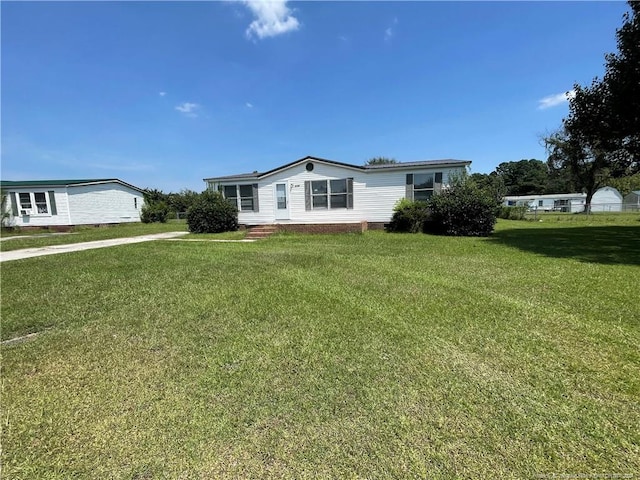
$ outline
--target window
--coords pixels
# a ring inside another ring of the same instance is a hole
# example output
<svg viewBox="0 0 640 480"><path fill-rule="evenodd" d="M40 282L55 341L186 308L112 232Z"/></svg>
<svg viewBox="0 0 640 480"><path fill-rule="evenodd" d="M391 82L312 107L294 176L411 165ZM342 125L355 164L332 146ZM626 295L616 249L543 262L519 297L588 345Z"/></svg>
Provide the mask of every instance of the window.
<svg viewBox="0 0 640 480"><path fill-rule="evenodd" d="M353 208L353 178L345 179L323 180L305 181L305 204L306 210L319 209L349 209Z"/></svg>
<svg viewBox="0 0 640 480"><path fill-rule="evenodd" d="M137 209L138 208L137 203L137 197L134 197L134 209Z"/></svg>
<svg viewBox="0 0 640 480"><path fill-rule="evenodd" d="M414 174L414 183L413 188L414 196L414 200L420 200L425 201L429 199L432 195L434 190L434 176L433 172L428 174Z"/></svg>
<svg viewBox="0 0 640 480"><path fill-rule="evenodd" d="M433 173L407 174L406 179L406 198L418 201L425 201L431 198L434 192L439 193L442 189L442 172L435 172Z"/></svg>
<svg viewBox="0 0 640 480"><path fill-rule="evenodd" d="M538 202L538 206L543 206L543 200L539 200Z"/></svg>
<svg viewBox="0 0 640 480"><path fill-rule="evenodd" d="M312 191L311 189L312 199L312 209L324 208L328 208L328 188L326 179L319 181L312 181L311 183Z"/></svg>
<svg viewBox="0 0 640 480"><path fill-rule="evenodd" d="M239 211L259 211L258 206L258 184L247 184L245 185L226 185L222 187L222 191L224 198L237 207Z"/></svg>
<svg viewBox="0 0 640 480"><path fill-rule="evenodd" d="M54 191L47 192L22 192L18 194L19 205L18 206L21 215L57 215Z"/></svg>
<svg viewBox="0 0 640 480"><path fill-rule="evenodd" d="M32 208L31 197L30 193L21 193L19 194L20 204L20 208L23 209L30 209Z"/></svg>
<svg viewBox="0 0 640 480"><path fill-rule="evenodd" d="M286 190L287 186L286 184L276 184L276 197L277 209L282 210L287 209L287 194Z"/></svg>
<svg viewBox="0 0 640 480"><path fill-rule="evenodd" d="M38 214L46 214L48 213L48 209L46 197L44 192L35 192L34 194L35 202Z"/></svg>
<svg viewBox="0 0 640 480"><path fill-rule="evenodd" d="M254 204L253 185L239 185L240 197L240 210L245 211L254 211Z"/></svg>

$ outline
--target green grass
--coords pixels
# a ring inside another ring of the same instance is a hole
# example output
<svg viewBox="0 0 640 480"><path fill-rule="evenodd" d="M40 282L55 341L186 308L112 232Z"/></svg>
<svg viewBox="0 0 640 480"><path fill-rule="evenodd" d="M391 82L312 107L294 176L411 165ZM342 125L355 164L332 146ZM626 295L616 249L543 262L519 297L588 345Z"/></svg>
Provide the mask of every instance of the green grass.
<svg viewBox="0 0 640 480"><path fill-rule="evenodd" d="M240 231L227 232L211 234L190 234L181 238L188 240L241 240L245 238L247 231L245 230L238 230Z"/></svg>
<svg viewBox="0 0 640 480"><path fill-rule="evenodd" d="M640 472L640 308L638 304L640 223L581 225L503 221L491 239L382 234L322 236L280 235L255 243L153 242L3 263L2 268L2 339L39 331L39 336L2 347L2 458L4 478L535 478L540 475L634 474ZM624 249L613 249L622 235Z"/></svg>
<svg viewBox="0 0 640 480"><path fill-rule="evenodd" d="M81 226L73 227L70 234L47 236L39 236L44 234L51 233L46 230L40 231L18 231L2 233L3 238L26 236L26 238L11 238L0 242L0 251L8 251L28 248L32 248L109 239L175 231L187 231L187 226L184 221L174 220L166 223L152 223L148 224L140 223L134 223L102 226L98 227L90 226Z"/></svg>
<svg viewBox="0 0 640 480"><path fill-rule="evenodd" d="M536 221L558 223L572 223L585 225L598 224L603 224L607 225L612 224L618 225L623 224L637 224L640 220L640 216L637 212L633 213L627 212L614 213L600 212L595 212L590 214L576 213L548 212L540 212L534 213L528 212L525 217L531 221Z"/></svg>

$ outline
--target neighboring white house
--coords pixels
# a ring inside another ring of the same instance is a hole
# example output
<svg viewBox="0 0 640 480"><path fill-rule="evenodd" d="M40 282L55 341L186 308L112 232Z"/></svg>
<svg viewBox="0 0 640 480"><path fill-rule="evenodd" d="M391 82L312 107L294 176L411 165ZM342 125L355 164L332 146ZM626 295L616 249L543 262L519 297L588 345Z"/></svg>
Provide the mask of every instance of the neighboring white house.
<svg viewBox="0 0 640 480"><path fill-rule="evenodd" d="M452 174L461 174L471 162L460 160L437 160L380 165L360 166L308 156L266 172L207 178L203 179L209 188L221 191L225 198L236 203L239 213L239 223L245 225L265 225L269 224L300 225L359 224L366 221L371 227L380 227L391 220L394 205L401 198L426 199L443 188Z"/></svg>
<svg viewBox="0 0 640 480"><path fill-rule="evenodd" d="M580 212L584 211L586 198L586 194L582 193L569 193L564 194L527 195L521 196L505 196L504 201L504 205L509 206L527 206L532 210L549 212L553 211L562 212ZM601 188L594 193L591 202L591 212L618 212L622 211L622 196L615 188L606 186Z"/></svg>
<svg viewBox="0 0 640 480"><path fill-rule="evenodd" d="M94 179L90 180L45 180L23 181L1 181L0 186L6 197L5 211L10 214L4 221L5 226L32 227L46 227L134 222L139 222L141 209L144 201L143 190L117 179Z"/></svg>

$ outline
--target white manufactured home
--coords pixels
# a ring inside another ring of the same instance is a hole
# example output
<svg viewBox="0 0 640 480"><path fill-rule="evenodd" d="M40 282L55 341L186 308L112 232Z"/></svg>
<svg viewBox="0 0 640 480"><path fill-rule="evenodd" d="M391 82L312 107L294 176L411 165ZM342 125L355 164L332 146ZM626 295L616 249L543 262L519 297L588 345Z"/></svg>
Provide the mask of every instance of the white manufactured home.
<svg viewBox="0 0 640 480"><path fill-rule="evenodd" d="M586 199L586 194L582 193L568 193L564 194L527 195L521 196L504 196L504 206L528 206L530 210L549 212L567 212L576 213L584 211ZM591 202L591 212L622 212L622 197L616 188L606 186L601 188L594 193Z"/></svg>
<svg viewBox="0 0 640 480"><path fill-rule="evenodd" d="M379 228L391 220L394 205L402 198L426 199L446 186L451 175L463 173L471 162L463 160L436 160L379 165L360 166L309 156L265 172L206 178L207 188L221 191L225 198L237 204L239 223L246 226L275 224L288 229L319 231L326 231L331 229L303 228L312 225L323 227L352 225Z"/></svg>
<svg viewBox="0 0 640 480"><path fill-rule="evenodd" d="M21 227L66 227L75 225L123 223L128 222L139 222L141 209L144 201L143 190L118 179L93 179L91 180L45 180L23 181L4 181L0 183L3 195L6 195L5 210L9 215L3 220L4 226Z"/></svg>

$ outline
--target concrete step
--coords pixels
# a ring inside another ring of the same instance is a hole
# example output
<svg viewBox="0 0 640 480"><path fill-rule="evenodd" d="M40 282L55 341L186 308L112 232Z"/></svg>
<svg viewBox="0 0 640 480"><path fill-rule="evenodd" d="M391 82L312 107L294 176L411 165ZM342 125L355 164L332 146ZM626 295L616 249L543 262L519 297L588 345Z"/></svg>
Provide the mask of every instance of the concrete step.
<svg viewBox="0 0 640 480"><path fill-rule="evenodd" d="M278 230L276 226L270 225L260 225L253 227L249 228L247 235L246 234L245 239L253 239L257 240L260 239L265 238L276 232Z"/></svg>

